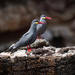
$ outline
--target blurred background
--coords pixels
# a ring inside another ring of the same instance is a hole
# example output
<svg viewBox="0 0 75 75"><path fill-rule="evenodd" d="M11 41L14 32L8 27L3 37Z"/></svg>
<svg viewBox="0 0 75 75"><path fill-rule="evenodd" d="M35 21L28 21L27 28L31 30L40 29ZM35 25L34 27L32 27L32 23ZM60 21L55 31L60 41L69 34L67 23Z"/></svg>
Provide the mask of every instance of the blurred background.
<svg viewBox="0 0 75 75"><path fill-rule="evenodd" d="M6 50L9 46L17 41L18 41L18 40L29 28L32 20L36 18L37 19L39 19L42 14L44 14L52 18L52 20L46 20L48 24L47 23L47 28L46 32L42 35L42 39L43 38L47 39L50 43L50 45L57 47L60 47L71 46L75 45L75 0L0 0L0 51Z"/></svg>

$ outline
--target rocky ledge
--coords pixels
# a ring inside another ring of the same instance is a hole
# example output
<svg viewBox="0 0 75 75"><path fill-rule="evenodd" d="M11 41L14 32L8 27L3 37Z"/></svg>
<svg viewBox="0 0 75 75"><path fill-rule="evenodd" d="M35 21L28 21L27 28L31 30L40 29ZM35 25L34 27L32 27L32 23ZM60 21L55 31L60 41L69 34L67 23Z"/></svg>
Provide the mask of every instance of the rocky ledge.
<svg viewBox="0 0 75 75"><path fill-rule="evenodd" d="M15 52L14 53L8 52L4 52L0 53L0 75L75 75L75 46L69 47L58 48L46 45L46 41L44 40L38 40L41 41L37 46L36 48L36 45L32 45L35 46L35 50L34 48L31 52L26 52L26 47L21 48ZM43 48L42 46L43 44Z"/></svg>

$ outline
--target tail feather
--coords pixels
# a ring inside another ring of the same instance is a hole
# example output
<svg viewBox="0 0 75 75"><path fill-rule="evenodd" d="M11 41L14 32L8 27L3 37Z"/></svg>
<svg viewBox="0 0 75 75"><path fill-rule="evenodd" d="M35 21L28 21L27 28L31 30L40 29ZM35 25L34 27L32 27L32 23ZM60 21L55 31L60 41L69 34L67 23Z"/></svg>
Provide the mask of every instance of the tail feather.
<svg viewBox="0 0 75 75"><path fill-rule="evenodd" d="M13 44L6 50L8 51L12 51L13 49L14 44Z"/></svg>
<svg viewBox="0 0 75 75"><path fill-rule="evenodd" d="M12 51L13 50L13 46L11 47L10 48L9 46L8 51Z"/></svg>

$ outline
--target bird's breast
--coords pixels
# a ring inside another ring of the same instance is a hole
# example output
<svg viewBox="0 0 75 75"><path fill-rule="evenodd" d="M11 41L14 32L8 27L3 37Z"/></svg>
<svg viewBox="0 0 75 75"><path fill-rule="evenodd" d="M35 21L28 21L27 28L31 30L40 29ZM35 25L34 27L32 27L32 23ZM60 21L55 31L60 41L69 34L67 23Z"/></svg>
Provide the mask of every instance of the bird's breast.
<svg viewBox="0 0 75 75"><path fill-rule="evenodd" d="M39 35L43 34L46 29L47 25L46 27L46 24L42 24L41 26L41 24L37 26L37 34Z"/></svg>

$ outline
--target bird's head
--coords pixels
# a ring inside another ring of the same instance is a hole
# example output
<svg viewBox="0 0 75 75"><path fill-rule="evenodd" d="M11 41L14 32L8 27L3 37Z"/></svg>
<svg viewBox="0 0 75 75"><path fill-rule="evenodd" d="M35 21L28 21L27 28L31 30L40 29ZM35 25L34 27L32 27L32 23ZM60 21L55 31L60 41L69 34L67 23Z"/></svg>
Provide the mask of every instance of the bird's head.
<svg viewBox="0 0 75 75"><path fill-rule="evenodd" d="M31 22L37 24L45 24L45 23L38 21L40 20L35 19Z"/></svg>
<svg viewBox="0 0 75 75"><path fill-rule="evenodd" d="M41 18L46 19L50 19L51 20L53 18L48 17L45 15L41 15Z"/></svg>

